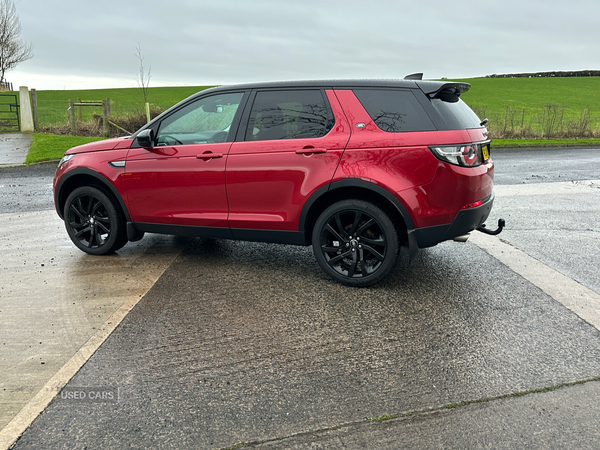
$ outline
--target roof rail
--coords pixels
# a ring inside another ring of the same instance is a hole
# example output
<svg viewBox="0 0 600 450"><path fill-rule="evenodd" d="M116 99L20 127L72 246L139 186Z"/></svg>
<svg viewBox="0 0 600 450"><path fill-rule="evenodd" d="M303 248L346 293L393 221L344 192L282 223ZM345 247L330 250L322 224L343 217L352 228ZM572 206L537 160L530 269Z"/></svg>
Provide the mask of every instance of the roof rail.
<svg viewBox="0 0 600 450"><path fill-rule="evenodd" d="M414 74L410 74L404 77L405 80L422 80L423 78L423 73L412 73Z"/></svg>

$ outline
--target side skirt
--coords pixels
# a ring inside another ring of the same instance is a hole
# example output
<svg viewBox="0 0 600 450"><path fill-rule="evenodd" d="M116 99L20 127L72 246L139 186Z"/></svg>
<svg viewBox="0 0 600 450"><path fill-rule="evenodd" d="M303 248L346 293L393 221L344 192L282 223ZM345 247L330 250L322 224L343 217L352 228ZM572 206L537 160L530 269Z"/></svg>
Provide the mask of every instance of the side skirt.
<svg viewBox="0 0 600 450"><path fill-rule="evenodd" d="M128 236L136 237L141 233L149 233L166 234L179 236L239 240L295 245L308 246L304 233L299 231L258 230L246 229L236 229L212 227L204 227L164 224L142 223L130 223L127 224Z"/></svg>

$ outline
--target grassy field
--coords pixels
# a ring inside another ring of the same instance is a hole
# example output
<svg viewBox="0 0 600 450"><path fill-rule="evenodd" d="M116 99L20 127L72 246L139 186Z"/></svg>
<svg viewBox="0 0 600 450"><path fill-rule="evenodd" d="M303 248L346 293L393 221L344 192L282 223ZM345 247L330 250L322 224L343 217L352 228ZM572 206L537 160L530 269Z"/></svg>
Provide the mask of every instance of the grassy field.
<svg viewBox="0 0 600 450"><path fill-rule="evenodd" d="M581 112L586 108L600 113L600 77L585 77L567 78L556 77L552 78L476 78L460 80L471 84L472 88L461 97L470 105L477 106L488 106L491 110L502 111L508 104L517 109L540 109L549 104L556 104L573 111Z"/></svg>
<svg viewBox="0 0 600 450"><path fill-rule="evenodd" d="M470 83L473 87L461 97L482 117L490 118L489 127L495 138L587 137L600 137L600 77L552 78L475 78L460 80ZM124 89L38 91L38 118L40 127L44 127L68 123L68 99L97 100L110 98L112 117L143 113L143 96L140 88L122 88ZM157 109L164 110L190 95L207 88L205 85L184 87L149 87L148 101ZM83 109L84 121L91 119L93 113L101 114L101 107L87 107Z"/></svg>
<svg viewBox="0 0 600 450"><path fill-rule="evenodd" d="M144 109L143 95L140 88L124 88L120 89L74 90L59 90L37 91L38 105L38 120L40 128L69 122L69 99L88 101L101 101L107 98L111 99L111 116L118 116L143 113ZM148 100L153 105L164 110L196 92L208 87L148 87ZM102 114L102 107L84 107L83 112L83 120L89 120L94 113Z"/></svg>
<svg viewBox="0 0 600 450"><path fill-rule="evenodd" d="M104 138L96 137L62 136L40 133L35 133L32 140L32 144L26 160L27 165L39 162L57 160L61 158L66 150L73 147L95 141L101 140Z"/></svg>
<svg viewBox="0 0 600 450"><path fill-rule="evenodd" d="M495 147L530 146L544 144L552 146L579 145L599 145L600 139L600 77L556 78L474 78L454 81L469 82L473 87L461 97L483 118L489 118L488 127L491 131ZM112 117L143 113L143 96L140 88L124 88L120 89L37 91L39 127L44 127L68 124L68 109L69 99L95 101L110 98ZM46 134L35 134L28 163L60 158L66 149L95 139L85 138L79 140L68 137L52 137ZM185 87L149 87L148 99L155 109L164 110L192 94L207 88L207 86ZM84 121L91 119L93 113L101 114L101 107L83 107Z"/></svg>
<svg viewBox="0 0 600 450"><path fill-rule="evenodd" d="M576 147L596 147L600 146L600 138L589 138L585 139L494 139L491 146L495 149L508 148L521 148L528 147L551 148Z"/></svg>
<svg viewBox="0 0 600 450"><path fill-rule="evenodd" d="M486 117L490 119L488 127L495 137L580 137L600 137L600 77L550 78L479 78L460 80L471 84L472 88L461 97L476 111L481 118Z"/></svg>

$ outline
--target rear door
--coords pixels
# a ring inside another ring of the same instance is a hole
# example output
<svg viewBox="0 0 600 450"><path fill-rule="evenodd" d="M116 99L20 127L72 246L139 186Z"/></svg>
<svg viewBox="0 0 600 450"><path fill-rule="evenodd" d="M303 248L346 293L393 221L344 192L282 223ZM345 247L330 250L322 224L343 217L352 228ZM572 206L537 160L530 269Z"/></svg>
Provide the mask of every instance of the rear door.
<svg viewBox="0 0 600 450"><path fill-rule="evenodd" d="M270 230L297 231L300 213L306 201L317 189L330 183L350 135L350 127L332 90L316 89L264 89L253 93L241 124L240 134L230 149L226 177L229 206L229 223L234 235L239 238L252 239L251 235L245 234L239 230Z"/></svg>

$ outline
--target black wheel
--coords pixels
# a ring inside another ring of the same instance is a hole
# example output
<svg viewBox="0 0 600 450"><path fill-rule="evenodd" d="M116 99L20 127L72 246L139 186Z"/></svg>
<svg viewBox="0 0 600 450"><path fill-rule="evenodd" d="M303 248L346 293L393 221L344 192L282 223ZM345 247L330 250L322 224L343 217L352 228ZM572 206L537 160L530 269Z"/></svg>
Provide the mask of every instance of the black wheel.
<svg viewBox="0 0 600 450"><path fill-rule="evenodd" d="M64 219L67 231L71 239L77 247L89 254L100 255L111 253L124 246L127 241L125 225L125 220L119 206L111 196L99 188L88 186L84 186L76 189L69 195L66 201L64 211Z"/></svg>
<svg viewBox="0 0 600 450"><path fill-rule="evenodd" d="M330 277L343 284L359 287L369 286L379 281L389 274L397 260L399 247L398 234L394 225L388 216L378 207L368 202L360 200L345 200L336 203L327 208L316 221L312 237L314 254L320 266Z"/></svg>

